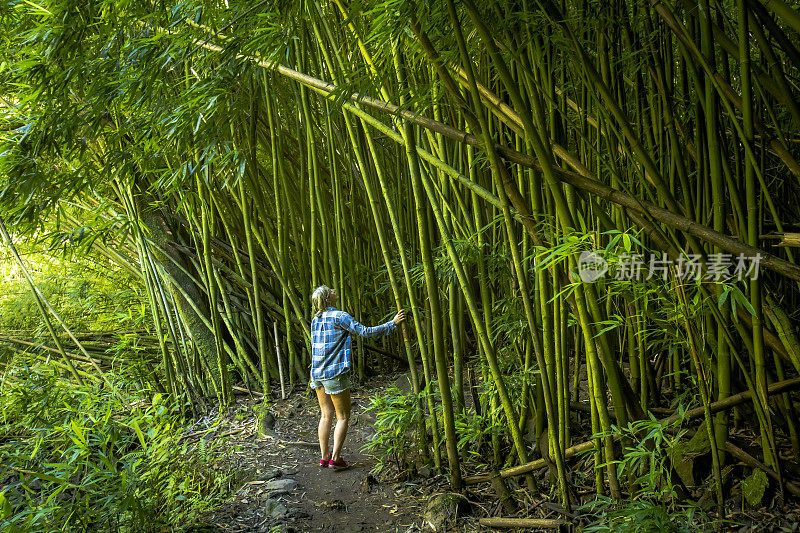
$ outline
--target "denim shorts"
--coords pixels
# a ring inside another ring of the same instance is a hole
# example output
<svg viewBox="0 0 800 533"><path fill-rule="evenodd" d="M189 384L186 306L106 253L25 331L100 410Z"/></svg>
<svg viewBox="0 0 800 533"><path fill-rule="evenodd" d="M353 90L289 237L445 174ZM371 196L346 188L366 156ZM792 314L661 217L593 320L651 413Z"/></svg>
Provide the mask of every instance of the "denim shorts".
<svg viewBox="0 0 800 533"><path fill-rule="evenodd" d="M312 388L317 389L324 387L324 391L328 394L339 394L351 388L350 379L350 372L346 371L330 379L316 380L312 380L310 384Z"/></svg>

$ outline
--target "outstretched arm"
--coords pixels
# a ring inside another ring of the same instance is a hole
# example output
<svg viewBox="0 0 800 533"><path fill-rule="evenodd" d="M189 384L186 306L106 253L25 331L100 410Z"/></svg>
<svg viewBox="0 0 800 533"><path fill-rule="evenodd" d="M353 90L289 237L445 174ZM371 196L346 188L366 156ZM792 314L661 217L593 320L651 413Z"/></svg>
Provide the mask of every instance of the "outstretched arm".
<svg viewBox="0 0 800 533"><path fill-rule="evenodd" d="M377 326L369 327L359 323L350 315L346 313L342 313L339 318L338 323L342 328L354 334L364 337L377 337L389 334L395 330L397 325L405 319L405 313L401 310L393 319Z"/></svg>

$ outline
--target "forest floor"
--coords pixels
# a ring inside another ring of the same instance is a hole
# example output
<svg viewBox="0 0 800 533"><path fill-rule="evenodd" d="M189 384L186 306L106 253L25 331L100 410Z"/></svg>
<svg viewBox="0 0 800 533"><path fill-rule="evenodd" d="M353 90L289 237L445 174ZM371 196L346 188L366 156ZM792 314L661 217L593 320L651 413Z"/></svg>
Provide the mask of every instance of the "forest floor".
<svg viewBox="0 0 800 533"><path fill-rule="evenodd" d="M352 392L353 406L349 431L342 455L353 465L348 470L336 471L319 466L320 455L317 436L319 412L316 396L296 390L284 400L277 400L268 409L266 435L259 437L253 400L241 397L225 416L228 422L215 431L216 438L225 437L227 467L239 469L242 484L233 497L210 512L204 521L216 532L234 533L271 531L290 532L320 531L343 532L411 532L424 530L424 514L428 498L448 490L447 479L441 476L424 475L409 481L398 481L397 472L378 474L372 471L378 461L362 449L374 434L375 415L368 410L370 396L381 392L403 377L395 375L372 380L368 385L354 387ZM459 524L459 530L478 530L477 521L473 519L473 525ZM210 415L191 428L196 432L214 416Z"/></svg>
<svg viewBox="0 0 800 533"><path fill-rule="evenodd" d="M370 398L394 386L406 391L410 388L405 373L370 378L366 384L354 386L352 391L353 407L351 422L343 455L353 466L341 472L320 468L317 435L319 412L316 396L305 389L289 391L285 400L275 400L265 409L261 400L243 396L221 416L213 411L186 429L186 439L202 438L220 448L222 459L217 468L235 473L236 487L234 495L202 516L202 526L188 528L198 533L290 532L323 531L342 533L373 531L407 533L423 531L490 531L478 524L479 517L504 515L496 494L488 484L469 486L460 498L464 505L430 508L430 503L440 495L446 501L450 492L447 478L423 467L411 477L400 475L393 465L380 472L376 471L377 458L363 449L375 434L376 415L368 409ZM728 519L712 529L741 533L756 531L800 531L800 508L773 495L768 504L757 509L730 509ZM521 481L509 479L508 484L528 517L555 519L586 525L588 516L563 512L553 496L529 494ZM575 486L585 503L592 498L593 490L588 481ZM591 481L592 467L588 456L574 468L584 472L583 479ZM738 484L731 493L727 496L739 501L741 488ZM545 483L546 471L536 476ZM258 427L258 417L262 420L262 434ZM435 530L429 520L437 521Z"/></svg>

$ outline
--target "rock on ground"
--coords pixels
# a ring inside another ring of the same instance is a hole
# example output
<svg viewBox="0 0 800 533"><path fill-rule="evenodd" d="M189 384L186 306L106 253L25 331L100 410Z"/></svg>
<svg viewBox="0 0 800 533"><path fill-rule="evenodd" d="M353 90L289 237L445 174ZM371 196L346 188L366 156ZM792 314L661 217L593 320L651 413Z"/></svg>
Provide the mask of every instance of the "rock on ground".
<svg viewBox="0 0 800 533"><path fill-rule="evenodd" d="M462 515L468 513L470 509L470 505L466 498L462 495L457 493L443 493L435 496L429 500L424 517L424 523L434 531L445 531L448 526L454 525L457 518Z"/></svg>

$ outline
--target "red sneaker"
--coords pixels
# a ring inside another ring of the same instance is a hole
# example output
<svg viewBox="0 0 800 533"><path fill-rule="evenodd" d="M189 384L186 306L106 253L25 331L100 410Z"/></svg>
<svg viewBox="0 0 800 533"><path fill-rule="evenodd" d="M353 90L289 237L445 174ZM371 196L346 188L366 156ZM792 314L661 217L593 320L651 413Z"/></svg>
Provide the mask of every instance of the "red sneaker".
<svg viewBox="0 0 800 533"><path fill-rule="evenodd" d="M321 459L320 462L319 466L323 468L325 468L329 467L330 460Z"/></svg>
<svg viewBox="0 0 800 533"><path fill-rule="evenodd" d="M341 457L337 461L329 460L328 467L338 471L339 470L343 470L349 468L351 465Z"/></svg>

